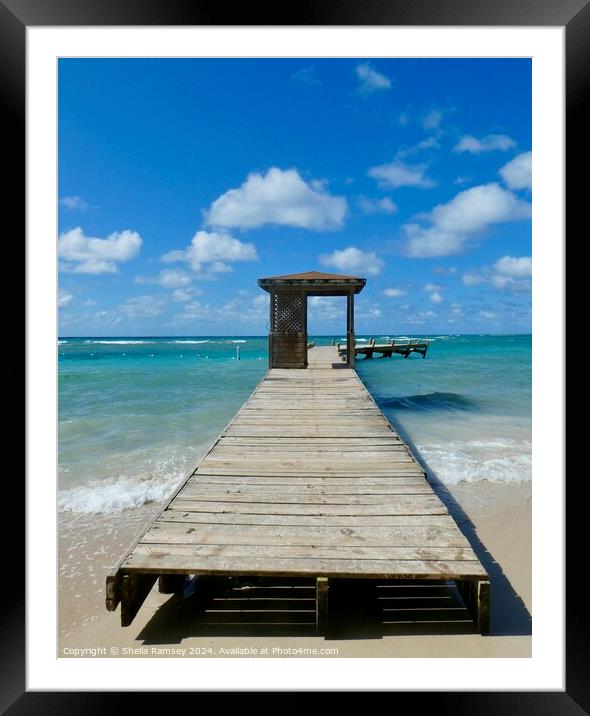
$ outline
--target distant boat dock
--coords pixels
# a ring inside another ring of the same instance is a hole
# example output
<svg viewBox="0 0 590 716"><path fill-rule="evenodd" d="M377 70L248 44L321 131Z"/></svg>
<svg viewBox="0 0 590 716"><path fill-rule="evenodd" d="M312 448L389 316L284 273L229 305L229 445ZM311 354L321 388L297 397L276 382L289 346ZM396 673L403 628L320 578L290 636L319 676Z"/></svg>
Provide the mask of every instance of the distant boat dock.
<svg viewBox="0 0 590 716"><path fill-rule="evenodd" d="M406 358L412 353L418 353L425 359L431 339L418 338L398 339L389 339L386 343L378 344L372 338L367 342L360 343L355 340L354 350L356 356L362 355L366 358L373 358L374 354L379 354L383 357L392 357L393 354L399 354ZM347 356L347 347L333 341L332 345L336 346L341 357Z"/></svg>
<svg viewBox="0 0 590 716"><path fill-rule="evenodd" d="M425 472L383 414L353 368L354 352L342 358L336 346L308 348L306 325L306 295L348 295L348 345L354 346L352 296L363 288L366 279L313 273L259 280L259 284L271 292L271 334L269 338L269 371L193 472L109 574L106 583L106 608L112 612L120 605L122 627L130 625L156 581L162 593L182 593L190 578L197 574L196 589L202 588L206 596L208 579L231 578L313 579L312 617L320 634L328 634L329 587L333 580L382 580L394 584L437 584L445 587L451 579L464 604L453 613L464 612L482 634L489 631L489 577L473 549L427 480ZM436 623L444 611L445 599L424 600L408 618ZM280 611L271 616L284 620Z"/></svg>

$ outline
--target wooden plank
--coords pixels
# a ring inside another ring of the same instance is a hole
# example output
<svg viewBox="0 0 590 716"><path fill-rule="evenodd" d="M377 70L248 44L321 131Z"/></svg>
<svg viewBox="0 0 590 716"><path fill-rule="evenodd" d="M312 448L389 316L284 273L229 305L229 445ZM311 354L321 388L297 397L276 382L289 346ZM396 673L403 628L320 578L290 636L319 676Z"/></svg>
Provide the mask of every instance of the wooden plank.
<svg viewBox="0 0 590 716"><path fill-rule="evenodd" d="M215 502L185 498L181 496L170 505L169 509L188 511L255 514L314 515L383 515L434 515L447 514L447 508L436 498L429 501L415 502L407 501L401 502L403 495L395 503L387 504L330 504L319 502L309 504L246 502Z"/></svg>
<svg viewBox="0 0 590 716"><path fill-rule="evenodd" d="M450 516L444 526L405 525L390 527L352 527L334 528L326 526L308 527L303 530L296 526L225 525L190 523L178 523L157 521L141 540L142 544L154 543L181 544L223 544L270 545L274 544L303 545L356 545L361 544L365 546L435 546L464 547L468 545L463 534L459 530Z"/></svg>
<svg viewBox="0 0 590 716"><path fill-rule="evenodd" d="M424 579L428 578L449 579L487 576L478 561L444 561L344 559L316 559L308 558L296 559L244 557L234 558L225 558L194 556L176 556L168 555L164 561L153 556L134 553L126 560L125 569L128 573L153 574L166 573L189 570L191 574L260 576L320 576L345 578Z"/></svg>
<svg viewBox="0 0 590 716"><path fill-rule="evenodd" d="M361 545L334 545L326 547L319 545L308 546L296 545L257 545L255 557L265 557L331 559L372 559L426 561L431 560L476 561L477 557L471 548L438 546L428 547L390 547L386 546L372 547ZM150 555L164 560L169 556L252 557L252 547L248 545L238 545L198 544L192 545L163 543L161 544L139 544L135 549L134 554Z"/></svg>
<svg viewBox="0 0 590 716"><path fill-rule="evenodd" d="M311 469L318 467L335 471L339 469L350 470L356 469L360 472L364 472L363 468L370 469L382 469L386 470L390 467L414 462L408 453L391 453L386 459L381 458L375 459L358 459L326 455L300 456L278 455L262 460L256 456L250 457L244 454L229 458L226 454L218 457L212 456L202 462L202 467L246 467L254 470L269 467L280 469L284 468Z"/></svg>
<svg viewBox="0 0 590 716"><path fill-rule="evenodd" d="M385 426L381 428L377 427L335 426L321 428L311 425L307 425L284 427L279 428L273 425L263 426L248 426L230 425L225 432L226 435L235 436L276 436L277 434L298 437L312 437L316 436L331 437L357 437L361 436L370 437L378 437L387 435L389 428Z"/></svg>
<svg viewBox="0 0 590 716"><path fill-rule="evenodd" d="M224 454L231 456L235 454L258 455L265 456L270 452L269 447L280 447L282 454L294 454L305 453L311 456L333 454L343 457L348 455L355 456L370 456L386 458L386 454L398 452L402 442L387 444L379 444L367 446L342 444L338 445L329 444L319 445L307 445L303 442L296 444L274 443L255 439L250 442L242 444L223 444L215 451L215 455Z"/></svg>
<svg viewBox="0 0 590 716"><path fill-rule="evenodd" d="M366 527L419 525L427 527L447 526L449 515L428 515L348 516L280 515L233 513L188 512L180 510L168 510L158 518L158 522L181 522L222 525L263 525L303 527L315 526L349 528L362 526Z"/></svg>
<svg viewBox="0 0 590 716"><path fill-rule="evenodd" d="M264 505L313 505L380 506L389 509L394 506L401 509L404 515L409 508L412 512L416 510L430 509L433 505L440 505L440 500L434 494L414 493L393 494L385 495L366 494L328 493L310 490L303 492L299 490L275 492L262 491L234 490L229 489L222 492L208 492L204 489L190 489L186 488L178 499L203 502L236 504L241 503Z"/></svg>
<svg viewBox="0 0 590 716"><path fill-rule="evenodd" d="M207 499L215 499L214 495L241 495L254 497L258 495L269 499L273 494L282 496L291 495L304 497L319 495L358 496L369 495L373 497L377 496L434 494L431 486L426 484L395 485L341 485L340 481L332 481L332 486L323 484L317 485L301 479L299 485L242 484L233 486L216 483L205 484L198 481L192 482L193 477L183 491L183 499L187 494L192 496L207 495Z"/></svg>
<svg viewBox="0 0 590 716"><path fill-rule="evenodd" d="M424 475L371 477L359 476L348 477L342 476L335 478L333 476L315 477L299 475L276 476L270 475L243 475L239 476L223 475L209 475L202 473L198 473L191 477L186 487L197 485L218 486L221 490L227 486L280 487L308 485L319 488L339 488L352 487L356 488L371 487L389 488L394 489L398 486L425 486Z"/></svg>
<svg viewBox="0 0 590 716"><path fill-rule="evenodd" d="M290 446L307 447L314 450L318 447L333 447L336 449L345 449L348 447L356 447L360 446L366 449L378 446L383 446L388 447L392 444L399 444L400 438L396 436L390 435L380 438L344 438L340 439L336 438L315 437L304 439L294 437L278 436L251 438L245 437L221 435L218 446L222 447L229 444L242 445L265 446Z"/></svg>
<svg viewBox="0 0 590 716"><path fill-rule="evenodd" d="M191 477L201 478L202 476L240 479L244 477L251 477L296 478L303 480L316 478L329 480L372 478L390 478L392 482L397 478L418 477L424 479L424 472L409 465L401 469L397 469L395 473L377 470L372 470L365 475L361 475L358 471L351 471L340 470L336 472L318 469L312 472L303 473L297 469L279 471L274 469L264 470L241 470L232 468L208 469L204 472L196 471Z"/></svg>
<svg viewBox="0 0 590 716"><path fill-rule="evenodd" d="M266 455L260 449L254 450L221 448L212 453L203 464L213 464L227 462L245 461L250 465L258 465L263 466L270 463L274 465L284 461L312 466L318 462L332 464L360 466L366 465L370 467L376 466L385 467L397 462L411 462L412 458L407 449L401 446L392 446L380 452L374 452L370 450L357 450L345 452L339 450L323 451L319 449L311 449L307 453L301 450L295 451L286 449L275 453L268 451Z"/></svg>

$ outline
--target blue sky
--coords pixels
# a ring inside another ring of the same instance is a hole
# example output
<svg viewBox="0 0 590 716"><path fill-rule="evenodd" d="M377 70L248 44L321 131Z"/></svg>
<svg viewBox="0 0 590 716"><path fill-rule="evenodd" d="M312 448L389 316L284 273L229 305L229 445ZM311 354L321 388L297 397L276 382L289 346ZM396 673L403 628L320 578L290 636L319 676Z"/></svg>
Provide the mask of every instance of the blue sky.
<svg viewBox="0 0 590 716"><path fill-rule="evenodd" d="M356 305L357 334L530 333L531 233L531 64L524 59L298 59L62 59L59 63L59 335L261 335L267 333L267 295L256 286L257 277L313 270L360 275L369 280ZM320 299L310 305L309 333L342 334L346 315L338 299Z"/></svg>

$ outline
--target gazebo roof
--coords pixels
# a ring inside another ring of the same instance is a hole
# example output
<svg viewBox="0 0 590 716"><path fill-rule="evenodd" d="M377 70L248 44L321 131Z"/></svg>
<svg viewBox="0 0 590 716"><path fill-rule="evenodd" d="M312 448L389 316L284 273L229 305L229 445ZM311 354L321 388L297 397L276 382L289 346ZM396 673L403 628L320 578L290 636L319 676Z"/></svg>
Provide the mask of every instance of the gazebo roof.
<svg viewBox="0 0 590 716"><path fill-rule="evenodd" d="M276 276L258 279L258 285L269 293L272 289L287 288L295 288L303 291L309 295L345 295L352 292L359 293L366 284L365 278L348 275L342 275L312 271L300 273Z"/></svg>

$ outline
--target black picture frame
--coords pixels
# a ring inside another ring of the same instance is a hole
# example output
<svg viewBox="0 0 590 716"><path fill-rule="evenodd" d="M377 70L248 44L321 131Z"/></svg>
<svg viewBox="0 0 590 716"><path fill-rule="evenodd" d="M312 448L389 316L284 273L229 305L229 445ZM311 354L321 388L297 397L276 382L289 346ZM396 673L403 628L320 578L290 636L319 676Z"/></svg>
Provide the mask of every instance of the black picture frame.
<svg viewBox="0 0 590 716"><path fill-rule="evenodd" d="M254 7L249 3L227 10L223 5L197 0L0 0L0 97L5 136L4 169L10 180L4 190L5 207L13 216L15 227L24 224L25 208L25 112L26 28L32 26L190 25L201 26L226 25L336 25L365 26L381 25L422 26L565 26L566 48L567 223L571 227L582 223L582 212L587 207L586 182L577 179L586 176L582 148L587 146L588 119L583 107L588 97L590 58L590 0L390 0L326 0L289 7ZM472 714L580 714L590 712L590 660L587 642L587 607L576 581L582 555L577 550L586 543L582 532L585 522L574 518L574 506L581 498L581 480L567 485L566 534L568 549L566 556L566 689L562 692L396 692L395 706L436 707L437 713ZM11 560L4 573L4 606L0 613L0 710L12 714L112 712L134 695L125 693L39 692L25 691L25 611L24 548L20 555L15 545L5 559ZM23 490L15 480L5 481L4 487L13 489L12 506L23 499ZM279 708L295 709L308 697L302 692L288 702L276 701ZM150 694L151 707L170 695ZM242 709L248 695L240 695Z"/></svg>

